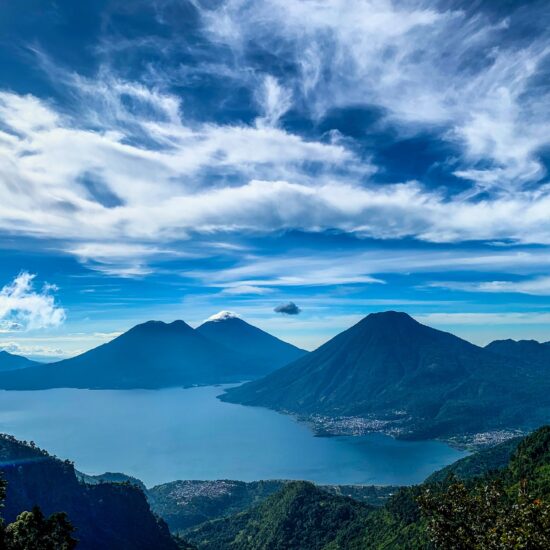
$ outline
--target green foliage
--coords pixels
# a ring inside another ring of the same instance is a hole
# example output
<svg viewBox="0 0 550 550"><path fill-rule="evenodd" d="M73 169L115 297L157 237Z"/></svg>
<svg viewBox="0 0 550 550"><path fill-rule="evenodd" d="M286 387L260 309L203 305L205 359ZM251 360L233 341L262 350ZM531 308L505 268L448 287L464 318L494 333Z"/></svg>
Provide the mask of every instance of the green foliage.
<svg viewBox="0 0 550 550"><path fill-rule="evenodd" d="M207 521L218 519L239 513L258 505L270 496L283 488L287 481L277 480L268 480L249 482L227 480L207 481L186 480L172 482L156 486L146 491L152 510L167 522L172 533L182 533ZM317 487L331 494L349 497L356 501L377 506L383 505L390 495L398 491L400 487L384 486L341 485L322 485ZM102 480L104 476L96 476ZM85 476L87 481L91 476Z"/></svg>
<svg viewBox="0 0 550 550"><path fill-rule="evenodd" d="M284 486L285 481L267 481L247 482L226 480L208 481L199 481L187 480L167 483L148 489L147 494L152 510L166 521L173 533L179 533L210 520L217 519L239 513L259 504Z"/></svg>
<svg viewBox="0 0 550 550"><path fill-rule="evenodd" d="M533 550L550 548L550 427L545 426L522 440L510 460L508 467L493 476L486 476L468 483L451 479L446 486L436 485L428 486L418 500L427 523L428 532L436 548L445 550L488 549L526 549Z"/></svg>
<svg viewBox="0 0 550 550"><path fill-rule="evenodd" d="M521 441L511 459L509 466L509 471L515 481L535 476L538 468L550 465L550 426L544 426Z"/></svg>
<svg viewBox="0 0 550 550"><path fill-rule="evenodd" d="M451 475L461 480L466 480L483 476L504 468L508 465L511 457L516 450L522 438L513 438L489 448L471 454L432 474L426 479L426 483L437 483L444 482Z"/></svg>
<svg viewBox="0 0 550 550"><path fill-rule="evenodd" d="M432 492L428 488L420 499L421 508L428 519L428 532L436 548L446 550L520 549L541 550L550 548L550 503L534 498L524 489L520 489L516 497L511 499L500 482L495 481L488 483L481 483L473 489L468 489L463 482L454 483L443 493Z"/></svg>
<svg viewBox="0 0 550 550"><path fill-rule="evenodd" d="M198 528L187 532L187 538L200 549L204 548L211 550L230 548L236 550L286 550L292 548L303 550L326 550L350 548L372 508L345 497L331 495L307 482L293 482L285 485L282 490L268 498L258 506L248 511L223 519L209 522Z"/></svg>
<svg viewBox="0 0 550 550"><path fill-rule="evenodd" d="M73 550L78 542L71 536L74 530L65 513L56 513L46 518L38 507L34 507L31 511L22 512L13 523L7 526L5 530L5 550Z"/></svg>

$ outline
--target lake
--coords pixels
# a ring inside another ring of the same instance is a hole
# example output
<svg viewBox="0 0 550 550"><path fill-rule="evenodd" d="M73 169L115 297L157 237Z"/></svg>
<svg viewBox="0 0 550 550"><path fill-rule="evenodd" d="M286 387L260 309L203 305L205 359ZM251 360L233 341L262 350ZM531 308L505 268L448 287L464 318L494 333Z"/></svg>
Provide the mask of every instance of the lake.
<svg viewBox="0 0 550 550"><path fill-rule="evenodd" d="M215 398L224 390L218 386L186 389L176 388L157 390L90 390L62 389L22 392L0 391L0 431L12 434L20 439L33 440L52 454L73 460L77 469L89 474L98 474L107 471L123 472L141 479L148 486L179 479L234 479L248 481L262 479L305 479L320 483L357 484L413 484L421 481L435 470L465 455L443 443L435 441L404 442L379 434L356 437L315 437L309 429L292 418L266 409L224 403Z"/></svg>

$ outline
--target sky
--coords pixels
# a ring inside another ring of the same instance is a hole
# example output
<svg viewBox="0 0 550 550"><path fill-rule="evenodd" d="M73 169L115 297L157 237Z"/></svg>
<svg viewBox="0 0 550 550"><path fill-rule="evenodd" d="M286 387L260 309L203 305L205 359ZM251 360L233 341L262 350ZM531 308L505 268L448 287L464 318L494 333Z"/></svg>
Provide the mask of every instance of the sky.
<svg viewBox="0 0 550 550"><path fill-rule="evenodd" d="M0 348L44 360L74 355L108 340L141 321L182 319L195 326L220 310L234 311L248 321L296 345L312 349L373 311L404 310L420 321L482 345L499 338L550 340L550 8L548 1L236 0L22 0L0 4Z"/></svg>

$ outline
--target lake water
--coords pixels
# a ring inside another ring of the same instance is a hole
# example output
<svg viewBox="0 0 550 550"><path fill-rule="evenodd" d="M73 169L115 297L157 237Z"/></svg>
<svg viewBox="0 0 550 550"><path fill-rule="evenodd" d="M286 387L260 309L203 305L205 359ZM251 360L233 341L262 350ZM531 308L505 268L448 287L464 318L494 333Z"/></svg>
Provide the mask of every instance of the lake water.
<svg viewBox="0 0 550 550"><path fill-rule="evenodd" d="M192 389L134 390L127 391L59 389L27 392L0 392L0 431L12 434L21 439L31 440L58 457L72 459L79 470L91 474L113 471L123 472L143 480L148 486L179 479L235 479L248 481L262 479L305 479L321 483L410 484L420 482L433 471L465 455L438 441L402 442L380 434L357 437L316 438L310 430L290 417L269 410L224 403L215 398L224 390L219 387L201 387Z"/></svg>

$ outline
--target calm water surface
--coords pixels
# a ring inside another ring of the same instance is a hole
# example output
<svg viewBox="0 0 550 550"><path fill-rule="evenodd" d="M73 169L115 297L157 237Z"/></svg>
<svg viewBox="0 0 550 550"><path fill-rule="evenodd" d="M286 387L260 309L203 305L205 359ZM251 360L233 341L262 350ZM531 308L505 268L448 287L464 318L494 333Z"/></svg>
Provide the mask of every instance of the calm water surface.
<svg viewBox="0 0 550 550"><path fill-rule="evenodd" d="M0 431L12 434L21 439L33 440L51 453L74 461L77 468L91 475L115 470L137 477L149 486L177 479L236 479L248 481L262 479L305 479L322 483L410 484L420 482L433 471L465 455L440 442L400 442L378 433L360 437L315 438L307 427L286 416L269 410L224 403L215 398L223 391L219 386L188 389L138 390L125 391L60 389L28 392L0 392Z"/></svg>

